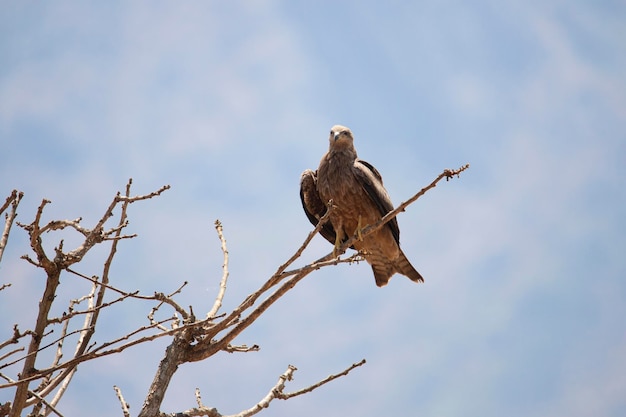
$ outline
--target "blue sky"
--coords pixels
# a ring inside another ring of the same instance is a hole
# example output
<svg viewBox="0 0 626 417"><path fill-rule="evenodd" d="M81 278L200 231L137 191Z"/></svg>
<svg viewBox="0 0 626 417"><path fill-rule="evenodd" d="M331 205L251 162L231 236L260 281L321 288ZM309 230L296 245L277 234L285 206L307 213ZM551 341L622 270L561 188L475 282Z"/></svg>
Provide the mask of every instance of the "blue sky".
<svg viewBox="0 0 626 417"><path fill-rule="evenodd" d="M231 280L224 307L232 307L262 282L296 249L311 228L297 199L299 175L305 168L315 168L327 147L327 133L334 123L352 128L359 156L377 166L395 203L405 200L445 169L472 164L462 178L439 185L399 217L403 250L427 281L422 286L396 275L385 289L376 288L369 266L362 264L321 270L304 281L237 341L261 346L261 352L242 355L221 354L205 362L181 367L163 407L168 413L194 406L194 387L201 388L204 402L226 414L244 410L263 397L289 363L299 367L291 387L296 390L365 357L367 365L305 397L273 403L266 415L555 416L623 416L626 412L626 180L626 7L619 2L450 2L184 2L106 2L0 3L0 192L25 191L18 219L30 222L42 197L54 201L46 210L47 219L84 217L85 226L93 223L130 176L136 193L146 193L168 183L173 188L158 199L131 207L129 230L140 237L123 243L114 270L116 282L126 290L172 291L185 279L190 283L178 300L198 312L209 310L217 289L222 259L212 221L222 219L231 257ZM159 343L80 367L76 381L59 407L69 415L113 415L120 410L111 385L119 385L136 414L165 346ZM18 308L37 298L42 276L18 257L28 250L23 230L15 229L0 268L0 281L14 284L0 294L4 336L16 322L27 329L33 313ZM142 324L150 305L134 305L131 311L113 310L103 334L114 335ZM317 237L301 262L310 262L331 250L327 242ZM81 272L98 275L104 251L96 251L84 261ZM50 248L63 236L68 246L76 237L50 234ZM71 294L72 276L63 279L63 290Z"/></svg>

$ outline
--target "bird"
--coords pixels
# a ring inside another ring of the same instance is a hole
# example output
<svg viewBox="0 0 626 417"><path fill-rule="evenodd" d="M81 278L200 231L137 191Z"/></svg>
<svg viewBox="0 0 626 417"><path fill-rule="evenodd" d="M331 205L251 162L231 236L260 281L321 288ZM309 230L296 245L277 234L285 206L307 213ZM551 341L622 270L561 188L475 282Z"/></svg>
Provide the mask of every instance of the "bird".
<svg viewBox="0 0 626 417"><path fill-rule="evenodd" d="M336 256L338 248L351 237L358 235L350 248L359 251L372 268L376 284L379 288L387 285L391 277L396 273L404 275L414 282L424 282L423 277L411 264L401 249L399 241L400 233L397 219L393 218L377 231L365 236L361 236L361 230L367 226L375 223L394 208L390 198L383 184L382 176L374 166L358 157L351 130L345 126L335 125L330 131L328 152L323 155L317 170L306 169L300 176L300 199L307 218L315 227L326 212L330 201L333 206L328 221L321 227L319 233L328 241L334 245L333 256Z"/></svg>

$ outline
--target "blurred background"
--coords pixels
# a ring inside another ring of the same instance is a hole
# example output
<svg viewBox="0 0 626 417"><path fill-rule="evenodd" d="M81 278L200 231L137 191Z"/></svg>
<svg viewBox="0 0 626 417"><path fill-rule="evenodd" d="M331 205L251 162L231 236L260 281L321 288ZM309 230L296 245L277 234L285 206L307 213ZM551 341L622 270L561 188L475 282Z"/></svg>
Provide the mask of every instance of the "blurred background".
<svg viewBox="0 0 626 417"><path fill-rule="evenodd" d="M312 228L301 209L298 193L300 172L317 166L326 149L329 127L338 123L352 128L359 156L377 167L395 204L407 199L446 169L472 164L460 178L441 183L398 217L403 251L427 280L422 286L396 275L387 287L378 289L368 264L342 265L311 274L236 341L261 346L259 353L217 355L205 362L182 365L169 390L162 411L181 411L195 406L194 387L201 388L203 402L227 415L250 407L264 396L290 363L299 368L287 390L299 389L366 357L368 364L306 396L272 403L263 416L374 416L385 415L454 416L626 416L626 279L626 4L616 1L538 1L290 2L284 1L14 2L0 1L0 199L16 188L25 192L17 220L30 224L43 197L51 200L43 220L83 218L83 226L92 226L131 176L134 194L148 193L167 183L173 187L159 198L131 205L129 232L140 236L121 242L111 281L124 290L173 292L185 279L189 283L177 300L201 317L210 309L220 284L222 257L213 221L221 219L230 252L230 280L223 311L236 306L296 250ZM81 366L59 408L66 415L121 415L113 384L120 386L134 416L139 411L167 341L163 340ZM0 294L0 340L10 337L15 322L24 330L31 327L45 276L18 257L29 252L26 232L15 227L0 266L0 283L13 283ZM134 303L110 309L95 340L100 343L144 324L152 304ZM106 247L92 251L76 269L87 275L100 275ZM311 262L332 249L318 236L297 265ZM73 233L47 234L50 250L63 238L67 250L80 241ZM71 275L62 277L61 294L87 286ZM0 402L12 400L13 390L2 391Z"/></svg>

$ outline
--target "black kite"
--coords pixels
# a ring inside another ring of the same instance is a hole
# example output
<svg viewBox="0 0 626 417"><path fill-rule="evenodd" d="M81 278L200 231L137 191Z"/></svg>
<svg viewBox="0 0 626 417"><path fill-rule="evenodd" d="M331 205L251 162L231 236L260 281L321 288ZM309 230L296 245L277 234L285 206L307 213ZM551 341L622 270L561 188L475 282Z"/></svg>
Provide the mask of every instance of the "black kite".
<svg viewBox="0 0 626 417"><path fill-rule="evenodd" d="M325 214L327 202L331 200L334 206L328 222L321 228L320 233L325 239L335 245L335 251L344 242L365 227L378 221L387 213L393 209L393 205L384 187L381 175L371 164L358 158L353 143L353 135L349 128L337 125L331 129L329 150L322 158L317 171L305 170L301 177L300 196L305 213L312 224L316 225L321 217ZM372 267L377 287L381 287L387 284L393 274L400 273L417 282L423 282L423 278L409 262L399 245L399 229L397 219L393 218L377 231L354 241L352 248L360 251L366 260Z"/></svg>

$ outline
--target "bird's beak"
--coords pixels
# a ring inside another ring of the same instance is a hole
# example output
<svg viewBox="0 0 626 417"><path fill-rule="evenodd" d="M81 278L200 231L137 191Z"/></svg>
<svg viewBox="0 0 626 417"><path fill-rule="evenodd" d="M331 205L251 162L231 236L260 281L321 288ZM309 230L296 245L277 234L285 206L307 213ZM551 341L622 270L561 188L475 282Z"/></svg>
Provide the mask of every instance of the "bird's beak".
<svg viewBox="0 0 626 417"><path fill-rule="evenodd" d="M337 141L340 135L340 132L336 132L334 135L334 140Z"/></svg>

